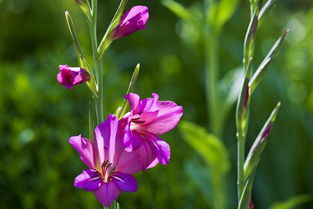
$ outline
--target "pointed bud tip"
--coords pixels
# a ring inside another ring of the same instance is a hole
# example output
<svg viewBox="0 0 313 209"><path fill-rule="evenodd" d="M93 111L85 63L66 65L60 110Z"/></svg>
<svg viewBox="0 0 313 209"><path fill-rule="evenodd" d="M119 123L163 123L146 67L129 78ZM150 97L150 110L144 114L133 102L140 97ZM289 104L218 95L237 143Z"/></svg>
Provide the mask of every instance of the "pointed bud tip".
<svg viewBox="0 0 313 209"><path fill-rule="evenodd" d="M84 2L85 4L85 0L75 0L76 3L80 5L82 5Z"/></svg>
<svg viewBox="0 0 313 209"><path fill-rule="evenodd" d="M136 70L137 68L139 70L141 66L139 62L136 66Z"/></svg>

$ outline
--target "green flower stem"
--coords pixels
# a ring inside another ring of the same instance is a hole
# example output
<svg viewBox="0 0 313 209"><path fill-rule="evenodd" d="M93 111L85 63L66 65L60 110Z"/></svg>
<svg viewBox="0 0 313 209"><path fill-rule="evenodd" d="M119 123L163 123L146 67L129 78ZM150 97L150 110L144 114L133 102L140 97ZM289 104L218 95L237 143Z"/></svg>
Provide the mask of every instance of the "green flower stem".
<svg viewBox="0 0 313 209"><path fill-rule="evenodd" d="M204 30L205 45L206 65L205 74L206 72L206 78L205 82L206 86L206 98L208 118L210 119L211 129L212 133L218 138L221 139L222 125L222 121L218 113L219 101L217 89L218 73L218 67L219 69L218 60L218 52L219 54L218 45L218 33L209 30L209 26L205 26L203 30ZM213 209L224 209L225 202L224 199L223 194L226 194L223 190L223 186L219 176L212 176L213 196ZM210 2L206 2L207 4Z"/></svg>
<svg viewBox="0 0 313 209"><path fill-rule="evenodd" d="M218 71L219 66L218 63L218 34L213 32L209 33L207 28L205 31L205 39L206 67L206 94L207 106L207 110L210 120L212 133L219 138L221 137L222 125L220 120L218 106L219 108L219 101L217 89Z"/></svg>
<svg viewBox="0 0 313 209"><path fill-rule="evenodd" d="M98 124L104 120L104 98L103 93L104 95L103 86L103 76L102 63L98 55L97 48L98 48L97 33L97 0L92 0L92 17L91 22L89 25L91 39L91 43L93 55L95 71L96 79L98 86L99 94L98 98L94 98L95 101L96 111L97 124Z"/></svg>
<svg viewBox="0 0 313 209"><path fill-rule="evenodd" d="M238 197L238 201L240 201L241 196L244 186L244 170L245 152L245 139L243 138L237 140L237 187Z"/></svg>
<svg viewBox="0 0 313 209"><path fill-rule="evenodd" d="M250 21L245 37L243 51L243 67L245 72L245 76L240 95L238 99L236 111L236 117L237 139L237 184L238 204L240 203L245 186L246 183L244 175L245 150L246 134L247 134L249 117L249 104L251 93L249 86L250 74L250 65L254 55L255 45L255 38L258 22L258 20L255 9L251 11L255 11L251 16ZM252 3L256 1L250 1L251 5L251 9L255 6Z"/></svg>

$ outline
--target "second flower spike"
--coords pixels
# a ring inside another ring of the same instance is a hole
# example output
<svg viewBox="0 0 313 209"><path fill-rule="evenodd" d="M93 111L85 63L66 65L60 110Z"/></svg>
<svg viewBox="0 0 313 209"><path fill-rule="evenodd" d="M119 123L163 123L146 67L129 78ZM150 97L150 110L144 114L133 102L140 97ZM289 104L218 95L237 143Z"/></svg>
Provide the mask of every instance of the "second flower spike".
<svg viewBox="0 0 313 209"><path fill-rule="evenodd" d="M146 24L149 18L149 12L148 7L144 6L134 6L122 16L119 23L113 30L110 37L113 40L121 38L139 30L145 29L146 28Z"/></svg>

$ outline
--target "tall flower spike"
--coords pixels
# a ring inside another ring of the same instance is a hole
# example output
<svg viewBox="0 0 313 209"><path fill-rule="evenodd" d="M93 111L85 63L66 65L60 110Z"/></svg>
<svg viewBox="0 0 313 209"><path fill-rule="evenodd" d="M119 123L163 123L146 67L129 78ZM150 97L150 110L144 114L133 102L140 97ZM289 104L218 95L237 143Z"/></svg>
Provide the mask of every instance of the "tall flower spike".
<svg viewBox="0 0 313 209"><path fill-rule="evenodd" d="M63 86L68 89L72 89L72 87L86 82L90 80L90 76L88 72L84 69L79 67L70 67L67 65L60 65L59 67L59 71L60 71L57 76L57 81Z"/></svg>
<svg viewBox="0 0 313 209"><path fill-rule="evenodd" d="M156 94L152 94L153 98L148 98L141 100L137 94L131 93L125 96L129 103L132 110L121 119L121 125L125 135L121 139L126 151L130 152L142 147L150 147L153 151L155 159L151 165L147 165L149 169L154 166L159 162L162 164L168 164L170 157L170 146L165 141L158 137L159 136L173 129L177 124L183 114L183 108L171 101L158 101L159 96ZM145 153L142 153L141 158L145 158Z"/></svg>
<svg viewBox="0 0 313 209"><path fill-rule="evenodd" d="M110 37L113 40L121 38L135 32L146 28L146 24L149 18L149 14L148 7L144 6L134 6L122 16L119 23L113 30Z"/></svg>
<svg viewBox="0 0 313 209"><path fill-rule="evenodd" d="M80 154L80 159L90 168L85 170L75 178L74 185L77 188L81 188L87 191L92 191L95 195L98 201L105 206L109 207L112 201L116 200L122 191L129 192L135 192L137 189L137 184L136 179L131 175L146 168L139 157L138 158L140 150L131 153L125 151L121 144L118 127L118 119L113 115L109 115L105 121L97 126L94 133L95 141L93 142L86 138L83 138L81 135L70 137L69 142L74 149Z"/></svg>

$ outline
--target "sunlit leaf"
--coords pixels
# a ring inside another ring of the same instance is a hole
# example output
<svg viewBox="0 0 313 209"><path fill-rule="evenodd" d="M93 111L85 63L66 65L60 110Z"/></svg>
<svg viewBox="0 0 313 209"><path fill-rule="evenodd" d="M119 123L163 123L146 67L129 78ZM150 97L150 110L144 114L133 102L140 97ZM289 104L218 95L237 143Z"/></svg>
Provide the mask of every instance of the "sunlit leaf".
<svg viewBox="0 0 313 209"><path fill-rule="evenodd" d="M222 0L218 3L215 3L210 5L208 9L208 17L207 21L211 24L212 24L217 28L221 28L231 17L234 13L236 9L239 2L239 0Z"/></svg>
<svg viewBox="0 0 313 209"><path fill-rule="evenodd" d="M181 4L175 1L171 0L162 0L162 4L168 8L170 10L177 16L180 18L188 20L194 21L194 16L189 9L188 9Z"/></svg>
<svg viewBox="0 0 313 209"><path fill-rule="evenodd" d="M273 204L270 208L271 209L293 209L297 206L303 203L309 202L312 198L311 199L311 195L303 194L305 195L301 195L293 197L285 201Z"/></svg>
<svg viewBox="0 0 313 209"><path fill-rule="evenodd" d="M193 123L185 121L180 122L180 128L186 142L194 148L194 150L202 156L210 168L220 172L224 173L228 171L230 166L227 150L223 144L218 138L211 134L207 133L205 129Z"/></svg>

